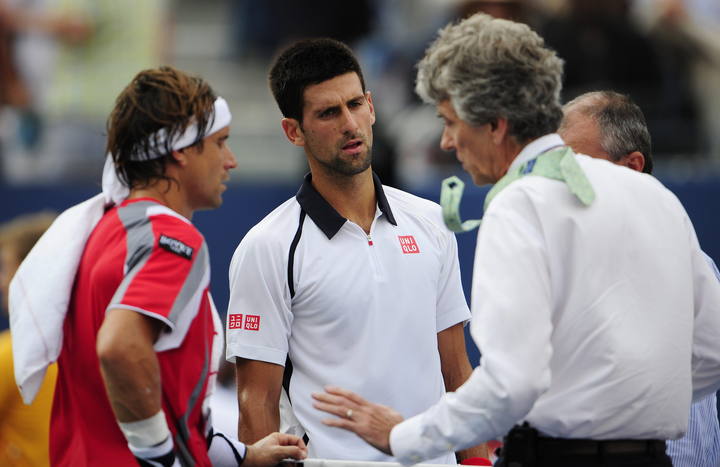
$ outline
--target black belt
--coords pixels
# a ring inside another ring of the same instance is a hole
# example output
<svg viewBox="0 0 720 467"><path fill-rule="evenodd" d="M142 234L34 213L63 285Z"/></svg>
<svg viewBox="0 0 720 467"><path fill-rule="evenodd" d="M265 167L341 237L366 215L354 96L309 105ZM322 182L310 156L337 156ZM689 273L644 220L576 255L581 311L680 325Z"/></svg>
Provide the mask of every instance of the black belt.
<svg viewBox="0 0 720 467"><path fill-rule="evenodd" d="M554 438L543 436L535 429L525 423L523 425L514 427L504 439L504 445L501 451L502 466L534 466L540 461L545 462L555 460L586 457L599 459L610 458L617 456L642 456L653 459L664 458L666 446L664 441L656 440L641 440L629 439L605 440Z"/></svg>
<svg viewBox="0 0 720 467"><path fill-rule="evenodd" d="M539 457L554 456L602 456L664 453L666 448L665 442L660 440L603 440L550 438L539 436L537 439L537 452Z"/></svg>

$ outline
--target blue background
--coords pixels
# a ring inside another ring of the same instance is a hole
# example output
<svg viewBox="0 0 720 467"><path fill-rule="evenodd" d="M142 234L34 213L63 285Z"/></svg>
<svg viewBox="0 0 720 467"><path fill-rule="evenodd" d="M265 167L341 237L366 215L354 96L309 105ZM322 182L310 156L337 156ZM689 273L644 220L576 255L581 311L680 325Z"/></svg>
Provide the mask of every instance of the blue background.
<svg viewBox="0 0 720 467"><path fill-rule="evenodd" d="M247 184L233 185L225 192L223 205L218 210L195 213L193 221L206 238L211 254L211 282L214 299L221 314L225 314L229 295L227 272L232 255L238 243L248 230L278 205L295 194L301 183L298 179L298 184L293 186L280 184ZM720 258L720 218L717 214L717 204L720 199L720 181L716 177L678 182L664 181L667 187L675 193L683 204L695 226L702 248L714 259ZM24 187L0 186L0 198L2 202L0 213L0 223L21 214L46 209L61 211L100 192L99 186L85 185L84 186ZM476 231L457 235L462 280L466 296L469 301ZM488 187L479 188L467 183L462 207L464 219L478 217L482 214L482 206ZM415 193L421 196L437 201L439 194L439 185L437 190ZM471 343L468 347L472 363L477 365L478 357L477 351ZM0 328L7 326L6 322L0 322ZM658 286L672 286L672 284L659 284Z"/></svg>

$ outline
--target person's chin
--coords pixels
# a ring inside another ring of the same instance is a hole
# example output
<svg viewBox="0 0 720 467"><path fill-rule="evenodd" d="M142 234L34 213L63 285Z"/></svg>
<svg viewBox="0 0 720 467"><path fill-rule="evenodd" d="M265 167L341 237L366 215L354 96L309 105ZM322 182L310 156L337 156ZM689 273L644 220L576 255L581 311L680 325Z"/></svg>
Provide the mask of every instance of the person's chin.
<svg viewBox="0 0 720 467"><path fill-rule="evenodd" d="M222 193L218 193L215 197L207 200L206 201L203 206L200 210L211 210L219 208L223 203Z"/></svg>
<svg viewBox="0 0 720 467"><path fill-rule="evenodd" d="M481 186L494 183L494 182L489 179L488 177L478 173L474 172L469 172L473 181L474 185Z"/></svg>

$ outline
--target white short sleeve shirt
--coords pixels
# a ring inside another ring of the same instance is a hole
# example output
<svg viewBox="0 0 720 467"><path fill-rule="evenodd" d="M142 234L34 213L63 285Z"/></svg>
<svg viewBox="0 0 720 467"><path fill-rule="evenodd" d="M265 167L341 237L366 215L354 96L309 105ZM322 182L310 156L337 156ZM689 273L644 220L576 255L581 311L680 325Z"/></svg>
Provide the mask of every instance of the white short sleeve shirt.
<svg viewBox="0 0 720 467"><path fill-rule="evenodd" d="M310 438L309 457L381 461L391 459L344 430L324 426L320 421L325 415L312 407L311 392L321 392L324 385L333 384L348 388L373 401L391 406L407 417L420 413L439 400L445 392L437 343L437 333L469 318L469 311L462 291L455 238L443 225L439 205L374 181L379 206L369 235L359 226L343 218L317 193L308 177L296 196L281 205L250 231L238 246L230 266L230 301L228 311L227 355L230 360L238 357L285 365L288 359L292 365L289 395L296 417ZM443 453L432 462L455 463L453 453Z"/></svg>

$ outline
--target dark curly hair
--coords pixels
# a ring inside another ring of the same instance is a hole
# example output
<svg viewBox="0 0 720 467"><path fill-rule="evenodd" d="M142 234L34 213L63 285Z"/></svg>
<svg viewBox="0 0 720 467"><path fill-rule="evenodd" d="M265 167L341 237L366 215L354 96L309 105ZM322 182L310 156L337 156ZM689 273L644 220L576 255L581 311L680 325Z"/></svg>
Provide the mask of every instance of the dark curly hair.
<svg viewBox="0 0 720 467"><path fill-rule="evenodd" d="M189 124L197 123L199 130L197 139L192 145L201 145L206 128L211 124L212 111L216 96L208 84L202 78L191 76L170 66L163 66L159 68L146 70L139 72L117 98L107 123L108 140L107 151L111 153L119 177L130 189L146 187L157 179L171 180L165 175L166 164L175 162L171 155L172 149L169 143L175 135L184 132ZM138 161L133 159L133 154L143 154L148 156L154 153L155 142L153 136L159 129L165 129L167 136L162 157Z"/></svg>
<svg viewBox="0 0 720 467"><path fill-rule="evenodd" d="M347 73L354 72L358 75L363 91L365 91L365 82L360 66L351 49L342 42L328 38L316 38L298 41L280 53L273 63L269 75L269 84L274 97L284 117L296 119L302 124L302 118L304 102L303 97L304 91L308 86L322 82Z"/></svg>

